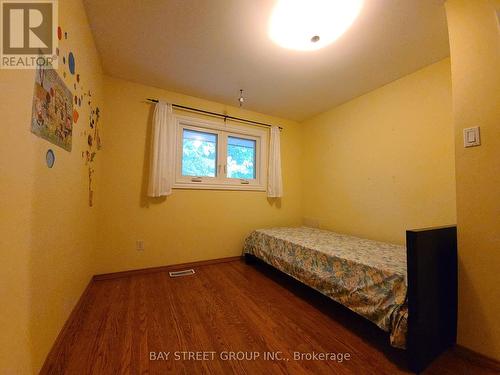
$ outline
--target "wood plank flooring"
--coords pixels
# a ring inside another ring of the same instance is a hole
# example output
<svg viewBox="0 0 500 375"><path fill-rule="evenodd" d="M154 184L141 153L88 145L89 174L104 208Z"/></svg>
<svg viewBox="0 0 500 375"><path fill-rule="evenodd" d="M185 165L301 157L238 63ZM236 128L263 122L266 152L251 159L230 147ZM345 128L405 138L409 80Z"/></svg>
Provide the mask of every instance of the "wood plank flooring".
<svg viewBox="0 0 500 375"><path fill-rule="evenodd" d="M406 374L404 351L389 347L387 335L367 321L297 282L262 264L247 265L240 261L195 267L196 275L170 279L167 272L160 272L92 282L80 304L47 359L41 374L285 374ZM445 375L494 374L493 370L482 368L450 351L434 362L425 374ZM349 353L350 360L294 360L294 352L307 353ZM266 352L280 356L280 360L265 360ZM161 353L169 353L168 360L158 359ZM230 356L229 351L240 357L225 359ZM191 355L199 358L183 359Z"/></svg>

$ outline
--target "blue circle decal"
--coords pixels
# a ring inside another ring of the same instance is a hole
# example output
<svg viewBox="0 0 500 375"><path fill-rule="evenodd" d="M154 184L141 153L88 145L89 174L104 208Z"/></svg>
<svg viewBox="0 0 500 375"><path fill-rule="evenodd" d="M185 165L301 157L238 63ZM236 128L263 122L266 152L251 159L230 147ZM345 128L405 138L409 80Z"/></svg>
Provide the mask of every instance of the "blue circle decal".
<svg viewBox="0 0 500 375"><path fill-rule="evenodd" d="M75 60L74 56L72 52L70 52L68 58L68 64L70 72L73 76L75 73Z"/></svg>
<svg viewBox="0 0 500 375"><path fill-rule="evenodd" d="M46 161L48 168L52 168L54 166L55 160L55 155L53 151L54 150L49 149L46 154Z"/></svg>

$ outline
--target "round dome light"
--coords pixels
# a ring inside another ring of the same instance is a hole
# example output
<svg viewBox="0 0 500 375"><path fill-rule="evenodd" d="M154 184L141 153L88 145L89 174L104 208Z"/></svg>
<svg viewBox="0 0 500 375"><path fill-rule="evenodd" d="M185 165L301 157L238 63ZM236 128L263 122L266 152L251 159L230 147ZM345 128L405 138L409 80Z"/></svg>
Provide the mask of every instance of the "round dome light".
<svg viewBox="0 0 500 375"><path fill-rule="evenodd" d="M270 38L279 45L285 48L297 50L316 50L324 47L336 40L339 37L350 27L359 14L362 8L364 0L278 0L273 10L270 20L268 33Z"/></svg>

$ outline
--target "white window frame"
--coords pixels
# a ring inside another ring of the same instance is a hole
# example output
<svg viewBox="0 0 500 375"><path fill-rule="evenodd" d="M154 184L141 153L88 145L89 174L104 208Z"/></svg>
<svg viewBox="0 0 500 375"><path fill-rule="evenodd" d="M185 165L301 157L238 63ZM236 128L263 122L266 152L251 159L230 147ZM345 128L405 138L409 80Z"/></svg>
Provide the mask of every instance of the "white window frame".
<svg viewBox="0 0 500 375"><path fill-rule="evenodd" d="M175 172L175 182L173 187L177 189L197 189L230 190L266 191L267 181L267 165L268 131L258 127L251 127L243 125L236 126L207 120L175 115L176 131ZM183 140L183 133L184 129L210 133L217 135L217 144L216 177L206 177L182 176L182 170ZM229 136L253 140L257 141L256 142L255 179L236 179L227 177L227 139Z"/></svg>

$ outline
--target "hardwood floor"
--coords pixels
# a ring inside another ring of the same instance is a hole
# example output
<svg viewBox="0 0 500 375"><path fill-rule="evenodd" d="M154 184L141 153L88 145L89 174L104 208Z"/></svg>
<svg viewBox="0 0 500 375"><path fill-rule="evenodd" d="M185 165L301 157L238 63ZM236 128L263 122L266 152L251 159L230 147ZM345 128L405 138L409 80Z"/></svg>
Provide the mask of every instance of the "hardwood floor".
<svg viewBox="0 0 500 375"><path fill-rule="evenodd" d="M385 334L369 322L295 281L264 265L247 265L240 261L195 267L196 275L170 279L167 272L160 272L92 282L80 304L57 341L40 374L307 374L406 374L404 352L390 347ZM497 372L480 367L450 351L434 362L424 374L492 374ZM294 352L307 353L349 353L350 360L294 360ZM220 359L231 355L227 352L242 352L248 359ZM267 360L263 358L266 352L272 353L281 352L281 360ZM205 355L205 359L183 360L181 351L188 355ZM169 353L168 360L158 359L161 353ZM255 351L259 357L254 359L249 356Z"/></svg>

